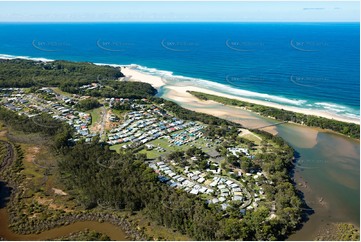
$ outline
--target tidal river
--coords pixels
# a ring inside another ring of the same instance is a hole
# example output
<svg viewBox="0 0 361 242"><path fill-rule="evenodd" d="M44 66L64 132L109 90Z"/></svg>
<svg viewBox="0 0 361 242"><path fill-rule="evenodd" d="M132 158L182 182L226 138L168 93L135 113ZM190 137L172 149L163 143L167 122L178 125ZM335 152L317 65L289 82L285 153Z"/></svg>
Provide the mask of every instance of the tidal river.
<svg viewBox="0 0 361 242"><path fill-rule="evenodd" d="M289 240L314 240L321 228L329 223L336 222L342 222L351 223L360 228L359 218L360 210L360 145L359 141L319 129L292 124L282 124L280 125L264 128L264 130L280 136L292 146L297 152L299 157L295 169L294 177L298 189L303 192L306 203L310 208L305 209L313 212L309 219L299 231L289 237ZM199 101L191 103L187 103L181 102L165 92L162 97L176 102L185 108L217 116L235 122L241 123L244 127L251 128L257 128L277 123L275 120L262 117L256 114L235 107L227 106L210 101L204 102Z"/></svg>
<svg viewBox="0 0 361 242"><path fill-rule="evenodd" d="M27 240L32 240L30 241L39 240L51 240L63 236L67 236L71 233L78 232L87 229L94 230L100 232L109 236L112 240L121 241L126 240L126 234L118 227L112 224L106 222L102 223L91 221L76 222L67 226L63 226L49 230L43 232L38 234L21 235L13 232L8 228L8 217L6 211L3 207L0 211L0 237L3 237L4 239L13 241L18 240L22 241Z"/></svg>
<svg viewBox="0 0 361 242"><path fill-rule="evenodd" d="M359 228L360 200L360 149L359 142L336 134L319 131L316 136L316 142L312 143L307 136L307 132L312 129L289 124L277 126L277 130L280 136L290 143L300 155L295 171L295 181L299 184L297 188L304 193L306 202L314 211L314 213L305 224L302 229L297 232L288 239L292 240L312 240L319 233L320 227L332 222L342 222L351 223ZM302 132L298 132L301 128Z"/></svg>

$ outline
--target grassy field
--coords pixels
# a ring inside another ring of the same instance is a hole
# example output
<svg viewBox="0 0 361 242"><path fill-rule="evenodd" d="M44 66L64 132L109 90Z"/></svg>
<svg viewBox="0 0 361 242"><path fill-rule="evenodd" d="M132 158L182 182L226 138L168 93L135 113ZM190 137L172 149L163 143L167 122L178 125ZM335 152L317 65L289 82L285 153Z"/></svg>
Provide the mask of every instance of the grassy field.
<svg viewBox="0 0 361 242"><path fill-rule="evenodd" d="M92 123L90 127L94 126L97 122L98 123L101 117L100 114L102 108L95 108L97 109L93 109L86 112L89 113L90 113L92 118Z"/></svg>
<svg viewBox="0 0 361 242"><path fill-rule="evenodd" d="M65 92L64 92L57 87L53 88L51 88L53 91L59 94L70 98L71 96L72 98L72 94Z"/></svg>
<svg viewBox="0 0 361 242"><path fill-rule="evenodd" d="M207 152L215 149L215 145L212 146L208 148L206 144L208 143L212 144L213 143L207 141L202 138L196 140L188 143L181 146L177 146L170 143L167 138L160 138L147 143L148 144L152 144L155 148L160 147L166 150L164 152L160 152L154 149L152 150L148 150L144 149L139 152L145 154L146 154L148 159L155 159L160 156L169 154L175 151L185 151L192 147L196 147L200 148L204 151Z"/></svg>
<svg viewBox="0 0 361 242"><path fill-rule="evenodd" d="M167 153L163 152L159 152L155 150L149 150L151 151L144 149L140 151L139 152L139 153L144 154L146 154L147 158L150 159L155 159L159 157L159 156L163 154L163 155Z"/></svg>
<svg viewBox="0 0 361 242"><path fill-rule="evenodd" d="M110 146L110 150L113 150L119 153L119 148L120 150L122 146L130 144L130 142L126 142L126 143L117 144L112 146Z"/></svg>
<svg viewBox="0 0 361 242"><path fill-rule="evenodd" d="M122 120L123 118L124 120L124 115L129 111L124 110L120 110L112 109L112 111L111 109L112 113Z"/></svg>
<svg viewBox="0 0 361 242"><path fill-rule="evenodd" d="M49 151L48 147L40 145L23 143L22 142L21 147L24 152L24 158L23 163L24 169L21 173L25 175L25 190L28 197L26 203L31 205L34 201L45 206L50 210L57 211L67 210L67 211L76 209L77 205L75 201L68 195L58 195L54 189L62 190L62 185L59 181L56 171L56 157Z"/></svg>

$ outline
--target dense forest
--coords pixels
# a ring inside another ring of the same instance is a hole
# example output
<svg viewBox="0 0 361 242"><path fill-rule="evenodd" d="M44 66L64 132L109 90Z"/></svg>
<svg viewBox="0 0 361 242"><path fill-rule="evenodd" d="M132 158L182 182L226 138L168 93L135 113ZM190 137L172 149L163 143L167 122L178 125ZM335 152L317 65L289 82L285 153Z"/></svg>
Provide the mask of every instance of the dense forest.
<svg viewBox="0 0 361 242"><path fill-rule="evenodd" d="M116 81L121 77L125 77L118 68L107 66L101 66L90 63L61 61L45 62L17 59L11 60L0 60L0 87L7 88L13 87L24 88L55 87L59 87L62 91L76 94L87 95L97 97L112 97L135 98L140 98L155 95L157 90L147 83L122 82ZM84 90L79 87L93 83L99 84L100 88L91 90Z"/></svg>
<svg viewBox="0 0 361 242"><path fill-rule="evenodd" d="M90 98L82 100L81 100L77 103L76 107L84 111L86 111L99 107L100 105L99 101L95 98Z"/></svg>
<svg viewBox="0 0 361 242"><path fill-rule="evenodd" d="M360 139L360 125L352 123L348 123L316 116L303 114L276 108L255 104L250 103L238 100L226 98L199 92L188 91L193 95L202 100L211 100L228 105L243 107L247 108L247 109L258 113L265 117L269 117L269 116L281 121L289 121L309 126L318 127L331 130L348 136L353 138Z"/></svg>
<svg viewBox="0 0 361 242"><path fill-rule="evenodd" d="M100 79L115 80L124 76L118 69L110 66L101 66L90 63L61 61L46 62L18 59L7 60L1 59L0 62L0 87L23 87L21 88L36 86L59 86L68 83L78 83L81 85L89 84Z"/></svg>
<svg viewBox="0 0 361 242"><path fill-rule="evenodd" d="M154 95L158 92L150 84L141 82L137 82L121 81L110 80L105 82L101 82L103 86L99 89L87 90L80 90L81 85L78 83L68 82L60 85L61 90L67 92L82 95L87 95L95 97L102 97L109 98L113 97L118 98L130 98L139 99Z"/></svg>

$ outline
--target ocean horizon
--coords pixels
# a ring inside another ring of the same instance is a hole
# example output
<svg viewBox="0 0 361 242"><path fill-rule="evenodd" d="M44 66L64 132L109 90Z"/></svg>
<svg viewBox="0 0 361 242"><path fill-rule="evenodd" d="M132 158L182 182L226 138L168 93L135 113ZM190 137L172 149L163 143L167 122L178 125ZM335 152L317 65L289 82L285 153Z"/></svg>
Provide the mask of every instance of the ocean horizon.
<svg viewBox="0 0 361 242"><path fill-rule="evenodd" d="M55 24L32 23L24 24L4 24L0 25L0 58L22 58L46 61L55 60L82 61L111 65L130 66L142 72L163 77L166 82L175 85L193 85L228 94L295 107L323 111L347 118L360 119L360 94L359 23L176 23L137 23Z"/></svg>

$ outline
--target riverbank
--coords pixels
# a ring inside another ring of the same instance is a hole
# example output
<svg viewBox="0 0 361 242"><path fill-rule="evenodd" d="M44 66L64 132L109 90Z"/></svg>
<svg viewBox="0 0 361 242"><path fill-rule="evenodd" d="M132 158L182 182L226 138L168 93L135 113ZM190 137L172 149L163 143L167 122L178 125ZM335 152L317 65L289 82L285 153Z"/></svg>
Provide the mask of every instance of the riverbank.
<svg viewBox="0 0 361 242"><path fill-rule="evenodd" d="M0 221L2 230L0 236L7 240L13 241L18 240L24 241L25 240L51 240L59 237L66 236L72 233L87 229L94 230L101 233L106 235L112 240L121 241L125 241L130 239L124 231L120 227L121 225L116 224L116 225L109 222L104 222L92 221L90 217L85 219L88 221L79 221L66 225L47 230L43 232L35 234L17 234L8 228L7 223L5 220L7 216L5 209L0 209Z"/></svg>
<svg viewBox="0 0 361 242"><path fill-rule="evenodd" d="M312 110L303 108L286 106L279 104L266 101L256 100L252 99L223 93L219 91L215 91L208 89L189 85L185 86L180 83L172 83L168 82L166 76L162 77L143 73L129 66L127 67L121 67L121 72L130 80L145 82L150 84L154 86L158 91L161 87L166 94L164 98L171 97L173 101L180 102L187 105L195 105L193 104L201 105L198 99L186 91L192 91L201 92L209 94L228 98L256 104L260 105L267 106L303 114L309 115L313 115L336 120L344 122L360 124L360 121L357 119L353 119L332 114L322 110ZM204 107L210 103L203 103ZM215 115L219 112L217 109Z"/></svg>

